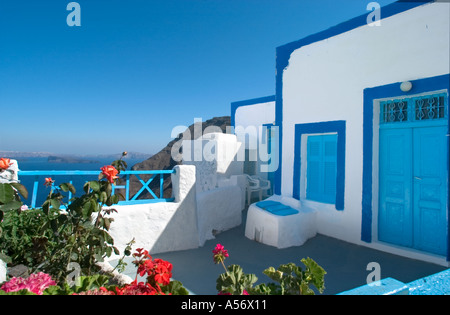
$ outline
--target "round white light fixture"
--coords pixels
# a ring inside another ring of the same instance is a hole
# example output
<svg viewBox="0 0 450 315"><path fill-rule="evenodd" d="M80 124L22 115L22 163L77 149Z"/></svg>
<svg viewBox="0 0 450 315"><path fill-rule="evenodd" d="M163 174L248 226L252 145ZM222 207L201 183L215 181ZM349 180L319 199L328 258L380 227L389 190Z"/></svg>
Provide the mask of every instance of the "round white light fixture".
<svg viewBox="0 0 450 315"><path fill-rule="evenodd" d="M412 83L409 81L405 81L407 82L402 82L400 86L401 91L405 92L409 92L412 88Z"/></svg>

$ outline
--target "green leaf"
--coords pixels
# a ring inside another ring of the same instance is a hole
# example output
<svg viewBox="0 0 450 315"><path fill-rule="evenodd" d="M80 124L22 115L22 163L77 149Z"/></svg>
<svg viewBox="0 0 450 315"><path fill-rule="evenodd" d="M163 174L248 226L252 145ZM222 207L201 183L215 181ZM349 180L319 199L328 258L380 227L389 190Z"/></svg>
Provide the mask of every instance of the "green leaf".
<svg viewBox="0 0 450 315"><path fill-rule="evenodd" d="M86 218L90 217L92 213L94 210L92 208L92 204L90 202L86 202L82 207L82 214L84 218Z"/></svg>
<svg viewBox="0 0 450 315"><path fill-rule="evenodd" d="M59 210L60 209L61 203L59 199L51 199L50 202L52 207Z"/></svg>
<svg viewBox="0 0 450 315"><path fill-rule="evenodd" d="M98 192L100 189L100 185L98 181L90 181L92 182L88 182L90 183L90 187L94 192Z"/></svg>
<svg viewBox="0 0 450 315"><path fill-rule="evenodd" d="M14 200L15 194L14 190L10 184L0 184L0 204L5 204L9 202Z"/></svg>
<svg viewBox="0 0 450 315"><path fill-rule="evenodd" d="M76 284L70 289L75 293L79 293L91 290L98 289L103 286L106 286L108 282L109 278L107 276L101 275L95 275L91 276L83 276L79 277L79 281L77 281L78 285Z"/></svg>
<svg viewBox="0 0 450 315"><path fill-rule="evenodd" d="M306 270L305 273L307 278L311 278L311 283L318 289L321 294L325 288L324 277L326 273L326 271L312 259L308 257L309 258L303 259L300 261L306 266Z"/></svg>
<svg viewBox="0 0 450 315"><path fill-rule="evenodd" d="M0 295L38 295L26 289L23 289L18 291L12 292L6 292L2 290L0 290Z"/></svg>
<svg viewBox="0 0 450 315"><path fill-rule="evenodd" d="M107 193L104 191L103 190L100 194L100 198L99 199L100 203L104 203L102 204L106 203L106 202L108 198Z"/></svg>
<svg viewBox="0 0 450 315"><path fill-rule="evenodd" d="M68 192L69 191L73 194L77 193L76 192L76 190L74 186L70 183L63 183L59 185L60 189L64 191L64 192Z"/></svg>
<svg viewBox="0 0 450 315"><path fill-rule="evenodd" d="M26 188L26 187L19 183L11 183L11 187L12 186L25 198L23 199L28 199L28 192Z"/></svg>
<svg viewBox="0 0 450 315"><path fill-rule="evenodd" d="M111 223L109 218L103 218L103 227L107 230L111 229L110 228L110 225Z"/></svg>
<svg viewBox="0 0 450 315"><path fill-rule="evenodd" d="M107 196L110 196L112 193L112 184L108 182L104 182L105 187L104 188L105 193L106 191Z"/></svg>
<svg viewBox="0 0 450 315"><path fill-rule="evenodd" d="M169 294L170 293L173 295L189 295L189 291L185 288L183 286L181 282L179 281L172 281L166 286L162 286L161 289L165 294Z"/></svg>
<svg viewBox="0 0 450 315"><path fill-rule="evenodd" d="M6 212L8 211L15 210L19 209L22 205L22 202L18 201L11 201L6 204L2 205L0 205L0 210L2 210Z"/></svg>

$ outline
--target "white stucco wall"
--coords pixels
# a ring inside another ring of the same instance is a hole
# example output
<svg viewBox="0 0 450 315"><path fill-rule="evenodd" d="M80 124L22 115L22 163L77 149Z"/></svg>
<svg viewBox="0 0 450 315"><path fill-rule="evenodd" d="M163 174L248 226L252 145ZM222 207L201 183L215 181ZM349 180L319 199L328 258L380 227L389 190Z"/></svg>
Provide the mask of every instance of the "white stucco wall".
<svg viewBox="0 0 450 315"><path fill-rule="evenodd" d="M240 225L242 222L242 212L243 208L241 202L242 192L240 187L236 185L224 186L208 191L204 191L197 194L197 210L199 241L199 246L203 246L207 240L214 239L216 234L230 229Z"/></svg>
<svg viewBox="0 0 450 315"><path fill-rule="evenodd" d="M235 131L238 141L242 142L247 150L249 150L249 158L251 161L255 161L254 168L254 174L263 178L267 178L267 172L263 172L261 169L261 165L267 165L267 157L264 155L263 160L261 154L265 154L267 149L260 148L259 146L261 137L263 132L262 127L265 124L275 124L275 101L271 101L269 102L265 102L254 104L241 106L236 109L235 116Z"/></svg>
<svg viewBox="0 0 450 315"><path fill-rule="evenodd" d="M127 244L134 238L135 242L132 248L144 248L152 254L197 248L204 245L205 241L213 239L216 233L222 232L240 225L242 221L243 199L242 174L242 169L237 166L231 168L229 159L224 161L197 161L190 165L179 165L174 167L175 172L172 176L172 189L174 202L165 202L117 206L111 207L118 211L112 215L114 221L111 225L110 233L114 240L116 246L122 254ZM226 178L225 176L231 169L240 174ZM211 137L213 143L218 137ZM108 260L113 260L119 258L115 256ZM218 168L224 171L218 173ZM234 146L238 143L234 141Z"/></svg>
<svg viewBox="0 0 450 315"><path fill-rule="evenodd" d="M143 248L147 250L152 254L171 251L197 248L199 243L198 236L197 215L195 181L195 167L188 165L181 165L174 168L176 172L172 176L174 202L166 202L132 205L116 206L112 207L118 211L112 215L114 221L111 225L110 234L114 239L116 247L123 253L127 243L135 238L135 248Z"/></svg>
<svg viewBox="0 0 450 315"><path fill-rule="evenodd" d="M336 211L332 206L309 202L307 204L318 209L318 232L352 242L360 243L361 233L361 219L363 150L363 89L404 81L449 74L449 3L432 3L415 8L382 20L379 27L362 26L351 31L300 48L293 52L283 75L283 122L282 195L293 196L294 154L295 124L340 120L346 120L345 191L345 211Z"/></svg>
<svg viewBox="0 0 450 315"><path fill-rule="evenodd" d="M249 105L241 106L236 109L235 116L235 127L240 126L245 129L249 126L254 126L258 128L264 124L271 124L275 122L275 101L270 101L272 102L267 102ZM238 140L244 143L245 138L243 138L243 135L237 133ZM245 147L248 148L248 140Z"/></svg>
<svg viewBox="0 0 450 315"><path fill-rule="evenodd" d="M9 168L1 172L0 173L0 183L10 183L19 182L18 177L19 168L17 160L11 159L10 160L11 164Z"/></svg>
<svg viewBox="0 0 450 315"><path fill-rule="evenodd" d="M7 271L7 267L6 263L1 260L0 261L0 284L6 281Z"/></svg>

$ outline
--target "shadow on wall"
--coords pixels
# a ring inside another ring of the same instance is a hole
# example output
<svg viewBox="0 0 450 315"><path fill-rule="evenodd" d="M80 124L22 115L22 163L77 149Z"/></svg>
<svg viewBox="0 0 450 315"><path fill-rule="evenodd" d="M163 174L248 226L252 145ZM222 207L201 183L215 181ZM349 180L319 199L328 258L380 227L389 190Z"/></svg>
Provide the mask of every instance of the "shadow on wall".
<svg viewBox="0 0 450 315"><path fill-rule="evenodd" d="M122 253L128 242L135 238L135 248L143 248L147 250L152 254L171 251L198 248L198 237L195 184L195 166L174 166L175 173L171 175L174 184L173 195L176 201L172 202L166 202L120 206L113 207L119 212L112 215L115 221L111 226L110 234L114 239L115 245ZM112 257L113 260L118 257Z"/></svg>
<svg viewBox="0 0 450 315"><path fill-rule="evenodd" d="M114 222L111 226L110 233L114 239L115 245L122 253L128 243L135 238L135 248L144 248L152 254L191 249L203 246L206 240L213 239L215 234L236 227L242 223L242 201L241 188L235 185L227 185L198 193L197 186L196 165L179 165L174 167L175 172L172 176L174 202L166 202L120 206L114 207L118 212L113 214ZM116 259L119 257L112 257L108 260Z"/></svg>

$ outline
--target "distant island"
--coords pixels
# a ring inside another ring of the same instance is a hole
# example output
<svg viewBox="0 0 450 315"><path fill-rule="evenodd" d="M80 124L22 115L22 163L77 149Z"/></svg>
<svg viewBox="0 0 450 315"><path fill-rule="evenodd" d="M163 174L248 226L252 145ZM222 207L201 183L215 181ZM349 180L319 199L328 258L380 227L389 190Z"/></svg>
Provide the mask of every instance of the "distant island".
<svg viewBox="0 0 450 315"><path fill-rule="evenodd" d="M94 160L81 159L83 158L70 157L50 156L48 158L48 162L51 163L69 163L76 164L74 163L81 164L97 164L101 162Z"/></svg>
<svg viewBox="0 0 450 315"><path fill-rule="evenodd" d="M49 162L58 163L96 163L100 159L109 159L114 160L122 158L122 152L118 153L108 154L93 154L87 155L67 154L63 154L47 152L31 152L9 151L0 151L0 158L3 157L16 159L33 158L48 158ZM152 154L136 152L128 152L127 156L124 157L124 160L135 159L144 161L152 156ZM75 162L66 162L61 160L72 160Z"/></svg>

